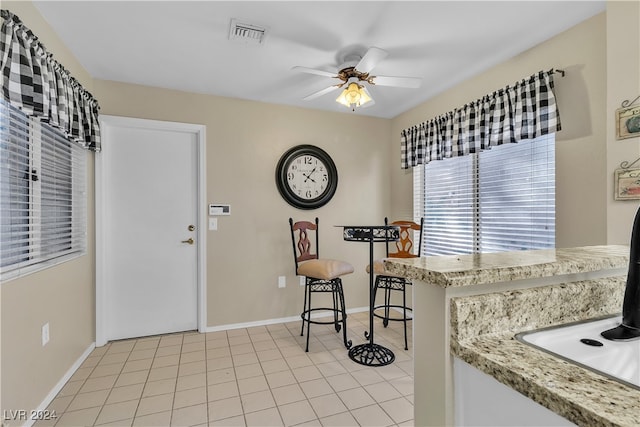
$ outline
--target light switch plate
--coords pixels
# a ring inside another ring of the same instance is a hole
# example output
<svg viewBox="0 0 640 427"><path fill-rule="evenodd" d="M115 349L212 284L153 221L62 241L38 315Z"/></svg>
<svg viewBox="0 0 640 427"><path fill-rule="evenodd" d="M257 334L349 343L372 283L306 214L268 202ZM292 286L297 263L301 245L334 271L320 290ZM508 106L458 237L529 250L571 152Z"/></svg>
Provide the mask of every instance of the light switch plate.
<svg viewBox="0 0 640 427"><path fill-rule="evenodd" d="M209 230L213 230L214 231L218 229L217 218L209 218Z"/></svg>
<svg viewBox="0 0 640 427"><path fill-rule="evenodd" d="M49 341L49 323L46 323L46 324L42 326L42 346L44 347Z"/></svg>

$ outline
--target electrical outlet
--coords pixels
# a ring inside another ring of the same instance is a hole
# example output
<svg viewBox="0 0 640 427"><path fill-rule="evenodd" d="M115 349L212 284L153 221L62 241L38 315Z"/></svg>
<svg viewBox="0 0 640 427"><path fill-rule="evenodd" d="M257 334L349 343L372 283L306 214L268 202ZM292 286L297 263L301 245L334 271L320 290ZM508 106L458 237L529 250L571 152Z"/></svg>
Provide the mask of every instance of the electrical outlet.
<svg viewBox="0 0 640 427"><path fill-rule="evenodd" d="M306 276L299 276L299 285L301 286L305 286L306 282Z"/></svg>
<svg viewBox="0 0 640 427"><path fill-rule="evenodd" d="M286 276L279 276L278 279L278 287L281 288L285 288L286 286Z"/></svg>
<svg viewBox="0 0 640 427"><path fill-rule="evenodd" d="M50 338L49 333L49 323L46 323L46 324L42 326L42 345L43 347L48 343Z"/></svg>

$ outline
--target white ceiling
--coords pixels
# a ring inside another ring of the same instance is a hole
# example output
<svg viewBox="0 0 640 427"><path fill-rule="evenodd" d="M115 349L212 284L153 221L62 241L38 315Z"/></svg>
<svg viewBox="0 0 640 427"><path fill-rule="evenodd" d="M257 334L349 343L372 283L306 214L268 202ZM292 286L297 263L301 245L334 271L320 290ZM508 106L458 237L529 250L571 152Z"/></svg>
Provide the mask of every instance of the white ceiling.
<svg viewBox="0 0 640 427"><path fill-rule="evenodd" d="M34 1L35 6L90 74L96 78L301 107L387 118L392 118L456 84L522 52L604 10L606 1L557 1L288 1L279 2L267 1ZM375 75L420 77L424 80L420 89L411 89L376 86L369 89L376 102L374 106L353 112L335 102L338 91L307 102L301 98L337 82L330 78L291 71L297 65L331 71L338 67L340 55L352 49L364 51L372 45L388 51L389 55L370 74ZM266 41L260 46L228 41L229 25L232 18L270 28Z"/></svg>

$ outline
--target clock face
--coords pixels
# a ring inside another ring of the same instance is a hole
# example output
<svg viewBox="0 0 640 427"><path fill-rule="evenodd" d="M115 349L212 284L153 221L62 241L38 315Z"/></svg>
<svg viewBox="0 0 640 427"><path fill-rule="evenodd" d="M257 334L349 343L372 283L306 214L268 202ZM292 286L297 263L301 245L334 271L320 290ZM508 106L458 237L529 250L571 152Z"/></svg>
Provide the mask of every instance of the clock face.
<svg viewBox="0 0 640 427"><path fill-rule="evenodd" d="M322 160L315 156L310 154L304 154L292 159L287 168L287 184L294 193L302 199L309 200L315 199L321 196L327 188L329 181L328 174L326 166Z"/></svg>
<svg viewBox="0 0 640 427"><path fill-rule="evenodd" d="M337 170L330 156L320 148L310 145L299 145L287 151L281 158L276 169L276 182L281 195L289 204L302 209L313 209L324 205L332 198L337 187Z"/></svg>

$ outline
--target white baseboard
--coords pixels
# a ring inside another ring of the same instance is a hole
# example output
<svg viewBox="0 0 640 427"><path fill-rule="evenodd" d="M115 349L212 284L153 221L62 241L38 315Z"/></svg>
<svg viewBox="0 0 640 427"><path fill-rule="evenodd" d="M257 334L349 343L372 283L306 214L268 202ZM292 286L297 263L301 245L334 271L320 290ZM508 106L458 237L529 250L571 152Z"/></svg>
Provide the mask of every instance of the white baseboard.
<svg viewBox="0 0 640 427"><path fill-rule="evenodd" d="M246 328L261 326L298 321L301 321L300 315L283 318L269 319L251 322L230 324L208 327L203 331L199 332L215 332L227 330ZM346 310L348 315L349 314L368 311L370 307L359 307ZM317 313L311 316L314 318L327 317L332 315L328 313Z"/></svg>
<svg viewBox="0 0 640 427"><path fill-rule="evenodd" d="M60 380L45 398L36 410L38 412L44 411L50 405L53 400L77 370L87 358L95 348L95 342L90 344L90 345L78 359L74 363ZM35 422L35 420L27 420L23 426L26 427L31 427Z"/></svg>

